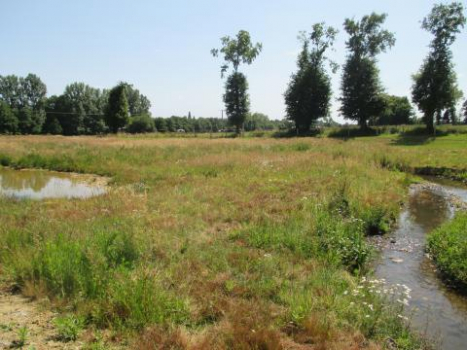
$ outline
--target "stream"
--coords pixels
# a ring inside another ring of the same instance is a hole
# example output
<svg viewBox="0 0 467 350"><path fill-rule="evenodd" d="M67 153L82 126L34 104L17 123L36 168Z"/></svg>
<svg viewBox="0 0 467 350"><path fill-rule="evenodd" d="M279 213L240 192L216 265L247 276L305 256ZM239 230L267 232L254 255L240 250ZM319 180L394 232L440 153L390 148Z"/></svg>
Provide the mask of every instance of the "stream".
<svg viewBox="0 0 467 350"><path fill-rule="evenodd" d="M467 349L467 298L446 287L437 274L435 265L425 254L426 235L446 221L451 219L455 212L454 202L467 203L467 188L463 188L446 181L430 178L435 184L426 184L413 186L410 191L409 203L400 215L397 229L387 237L374 238L374 242L381 250L381 255L375 265L375 277L385 279L389 285L404 285L411 289L409 304L405 311L406 315L410 320L412 327L429 338L435 340L441 349Z"/></svg>

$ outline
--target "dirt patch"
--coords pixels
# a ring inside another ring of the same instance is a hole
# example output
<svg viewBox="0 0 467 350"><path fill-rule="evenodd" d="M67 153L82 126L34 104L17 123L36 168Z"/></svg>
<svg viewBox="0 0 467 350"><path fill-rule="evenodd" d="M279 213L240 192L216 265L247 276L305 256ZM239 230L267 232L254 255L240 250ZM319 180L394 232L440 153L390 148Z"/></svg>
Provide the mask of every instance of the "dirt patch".
<svg viewBox="0 0 467 350"><path fill-rule="evenodd" d="M80 342L70 343L64 343L57 340L57 333L53 321L57 314L44 308L37 302L32 302L28 299L19 295L14 295L0 291L0 349L10 349L17 348L41 350L52 349L82 349L84 344ZM20 344L22 339L25 345Z"/></svg>

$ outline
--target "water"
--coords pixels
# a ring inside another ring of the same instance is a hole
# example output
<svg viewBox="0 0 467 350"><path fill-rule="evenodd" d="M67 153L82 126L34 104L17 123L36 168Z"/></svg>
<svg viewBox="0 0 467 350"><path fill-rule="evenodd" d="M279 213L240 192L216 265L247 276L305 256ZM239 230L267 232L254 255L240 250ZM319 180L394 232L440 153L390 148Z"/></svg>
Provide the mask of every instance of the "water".
<svg viewBox="0 0 467 350"><path fill-rule="evenodd" d="M467 297L460 295L446 287L440 279L436 272L436 268L425 254L426 234L453 217L455 211L450 196L455 195L467 203L467 189L455 187L450 183L444 183L439 186L423 186L412 189L408 206L400 215L398 229L388 238L383 238L380 244L382 251L381 259L375 269L375 273L378 278L385 278L389 284L403 284L412 289L410 303L406 311L407 315L411 317L413 326L419 331L436 340L442 349L467 349Z"/></svg>
<svg viewBox="0 0 467 350"><path fill-rule="evenodd" d="M10 197L20 199L31 199L38 200L54 198L79 198L83 199L104 194L106 192L105 181L101 178L85 175L70 174L37 170L16 170L0 167L0 196Z"/></svg>

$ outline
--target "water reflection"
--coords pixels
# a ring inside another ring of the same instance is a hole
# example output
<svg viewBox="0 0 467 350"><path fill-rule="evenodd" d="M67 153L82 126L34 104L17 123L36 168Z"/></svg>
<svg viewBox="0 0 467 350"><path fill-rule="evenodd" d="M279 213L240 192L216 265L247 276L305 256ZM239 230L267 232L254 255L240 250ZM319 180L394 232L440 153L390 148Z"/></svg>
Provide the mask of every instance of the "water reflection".
<svg viewBox="0 0 467 350"><path fill-rule="evenodd" d="M33 199L37 200L51 198L87 198L103 194L106 192L105 186L93 177L67 174L62 173L33 170L26 170L22 171L4 168L0 168L0 195L10 197L21 199Z"/></svg>

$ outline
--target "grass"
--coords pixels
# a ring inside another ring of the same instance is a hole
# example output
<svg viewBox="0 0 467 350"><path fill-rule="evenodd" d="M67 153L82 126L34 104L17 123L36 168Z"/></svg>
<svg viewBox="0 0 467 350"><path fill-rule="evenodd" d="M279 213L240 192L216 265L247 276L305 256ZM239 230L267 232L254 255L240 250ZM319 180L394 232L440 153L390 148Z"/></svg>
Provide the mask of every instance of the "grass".
<svg viewBox="0 0 467 350"><path fill-rule="evenodd" d="M389 230L396 217L413 177L405 172L424 167L444 167L464 172L467 155L463 150L467 137L459 134L441 137L423 144L407 145L398 142L399 135L385 135L344 140L327 138L225 138L136 136L98 137L26 136L0 137L0 164L18 168L31 167L106 175L112 178L111 191L106 195L85 200L18 201L0 198L0 264L2 277L34 299L46 297L67 316L81 321L78 328L70 320L61 322L65 338L79 337L81 326L94 332L109 328L115 335L112 341L138 348L169 348L202 349L208 348L261 349L291 348L313 344L316 349L347 349L365 343L370 348L383 348L389 338L401 349L428 348L424 341L411 332L406 321L400 318L402 306L379 293L363 279L371 252L364 236ZM97 347L112 339L96 341Z"/></svg>
<svg viewBox="0 0 467 350"><path fill-rule="evenodd" d="M429 235L428 240L428 249L441 272L454 286L461 288L464 292L467 291L467 213L458 213L453 220L445 224Z"/></svg>

